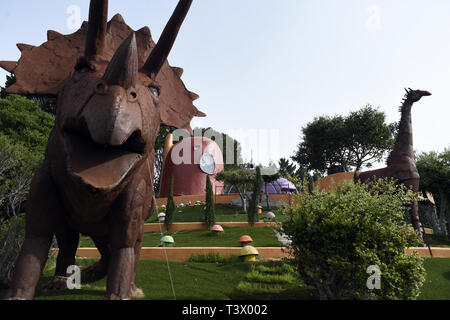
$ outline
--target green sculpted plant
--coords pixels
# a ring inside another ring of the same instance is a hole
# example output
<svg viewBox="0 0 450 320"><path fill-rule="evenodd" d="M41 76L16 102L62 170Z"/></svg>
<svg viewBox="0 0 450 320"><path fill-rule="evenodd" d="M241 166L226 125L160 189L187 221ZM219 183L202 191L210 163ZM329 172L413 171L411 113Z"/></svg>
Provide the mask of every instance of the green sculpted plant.
<svg viewBox="0 0 450 320"><path fill-rule="evenodd" d="M170 182L168 198L166 208L165 225L167 230L169 231L170 226L174 215L175 209L175 204L173 196L174 182L174 177L172 174L171 178L171 182Z"/></svg>
<svg viewBox="0 0 450 320"><path fill-rule="evenodd" d="M212 184L209 175L207 175L206 182L206 197L205 218L205 223L210 227L214 226L215 224L215 210L214 197Z"/></svg>
<svg viewBox="0 0 450 320"><path fill-rule="evenodd" d="M253 227L258 218L258 207L260 194L263 182L263 180L261 174L261 169L262 168L258 167L256 169L256 173L253 184L252 196L251 196L249 208L247 213L248 215L248 220L249 224Z"/></svg>
<svg viewBox="0 0 450 320"><path fill-rule="evenodd" d="M287 209L288 221L281 227L292 242L290 248L294 257L293 262L301 278L305 283L316 287L321 299L415 299L420 293L420 289L425 280L425 271L422 259L415 253L409 256L405 252L405 248L422 244L418 234L407 230L402 214L416 196L411 191L388 180L380 180L370 185L357 183L349 184L328 193L322 193L314 190L311 194L298 195L298 202Z"/></svg>

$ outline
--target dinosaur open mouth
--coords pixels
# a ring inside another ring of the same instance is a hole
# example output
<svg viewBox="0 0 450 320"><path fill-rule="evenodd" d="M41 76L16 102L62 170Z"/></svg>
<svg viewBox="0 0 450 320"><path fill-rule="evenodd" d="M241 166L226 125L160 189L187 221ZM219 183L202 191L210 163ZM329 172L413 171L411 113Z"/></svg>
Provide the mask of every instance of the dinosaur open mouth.
<svg viewBox="0 0 450 320"><path fill-rule="evenodd" d="M94 142L88 136L72 131L67 131L64 136L65 146L68 156L68 161L67 168L70 173L82 179L84 183L89 185L94 188L103 190L112 189L121 184L135 167L138 162L143 158L144 146L142 142L140 131L133 132L125 143L120 146L99 145Z"/></svg>

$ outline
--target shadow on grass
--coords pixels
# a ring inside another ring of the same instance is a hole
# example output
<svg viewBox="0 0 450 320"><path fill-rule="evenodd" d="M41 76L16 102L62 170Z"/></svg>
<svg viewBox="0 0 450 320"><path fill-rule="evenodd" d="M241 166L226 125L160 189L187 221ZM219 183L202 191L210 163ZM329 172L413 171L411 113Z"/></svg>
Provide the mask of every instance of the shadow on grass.
<svg viewBox="0 0 450 320"><path fill-rule="evenodd" d="M446 271L448 272L443 273L443 277L448 280L450 280L450 271Z"/></svg>
<svg viewBox="0 0 450 320"><path fill-rule="evenodd" d="M309 287L299 287L295 288L290 288L276 293L272 292L259 292L249 293L241 292L237 290L230 295L230 300L318 300L319 298L315 288Z"/></svg>

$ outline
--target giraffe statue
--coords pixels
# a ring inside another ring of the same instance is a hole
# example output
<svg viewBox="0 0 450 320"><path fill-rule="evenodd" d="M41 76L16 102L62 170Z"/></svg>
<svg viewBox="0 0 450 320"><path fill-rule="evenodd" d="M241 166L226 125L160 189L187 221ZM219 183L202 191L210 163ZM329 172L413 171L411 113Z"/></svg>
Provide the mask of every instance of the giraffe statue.
<svg viewBox="0 0 450 320"><path fill-rule="evenodd" d="M409 88L406 92L403 102L400 108L401 116L398 132L394 148L390 154L387 161L387 167L380 169L359 173L359 180L363 182L368 182L374 179L389 177L395 178L400 183L410 188L415 192L419 192L419 187L420 177L416 165L413 144L413 137L411 111L413 104L419 101L422 97L432 95L428 91L418 90L413 90ZM416 200L412 205L410 213L412 224L415 230L420 231L420 224L418 212L418 204Z"/></svg>

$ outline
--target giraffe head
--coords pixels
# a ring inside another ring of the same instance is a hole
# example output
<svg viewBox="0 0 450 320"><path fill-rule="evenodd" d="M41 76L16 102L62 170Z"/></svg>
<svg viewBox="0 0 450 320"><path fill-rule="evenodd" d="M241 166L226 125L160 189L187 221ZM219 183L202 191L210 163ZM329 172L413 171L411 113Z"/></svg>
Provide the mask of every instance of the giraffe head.
<svg viewBox="0 0 450 320"><path fill-rule="evenodd" d="M421 90L413 90L410 88L406 89L404 90L406 90L405 101L407 100L412 102L414 103L420 101L421 98L425 96L431 96L431 93L427 91Z"/></svg>

